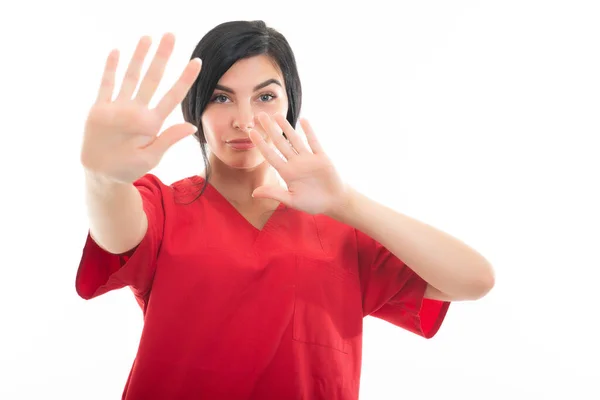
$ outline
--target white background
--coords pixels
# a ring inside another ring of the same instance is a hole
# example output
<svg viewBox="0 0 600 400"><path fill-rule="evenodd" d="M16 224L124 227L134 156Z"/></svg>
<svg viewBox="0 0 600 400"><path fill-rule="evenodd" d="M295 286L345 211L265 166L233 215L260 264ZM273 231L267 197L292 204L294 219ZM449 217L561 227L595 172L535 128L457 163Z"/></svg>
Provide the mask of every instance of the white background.
<svg viewBox="0 0 600 400"><path fill-rule="evenodd" d="M0 399L119 399L136 351L142 326L142 314L128 288L86 302L75 295L74 280L87 230L82 171L79 155L84 120L96 93L107 53L116 46L127 63L140 36L148 34L154 38L153 52L163 32L173 31L178 39L159 96L175 81L201 36L218 23L238 19L262 19L286 35L296 54L305 93L303 111L346 180L372 198L451 233L480 251L493 263L497 274L496 288L481 301L453 304L437 337L427 341L374 318L366 319L361 399L600 399L599 329L597 324L600 256L600 145L600 12L596 1L415 1L346 3L266 1L40 1L2 6L0 13L1 178L0 351ZM190 137L172 148L154 172L167 183L202 171L200 147ZM179 108L166 124L183 121Z"/></svg>

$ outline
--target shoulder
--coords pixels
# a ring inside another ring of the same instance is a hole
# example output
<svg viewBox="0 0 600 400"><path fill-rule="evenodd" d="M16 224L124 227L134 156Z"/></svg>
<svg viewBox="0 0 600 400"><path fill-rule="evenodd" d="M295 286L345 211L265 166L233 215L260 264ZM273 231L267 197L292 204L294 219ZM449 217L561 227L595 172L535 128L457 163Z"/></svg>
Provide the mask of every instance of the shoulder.
<svg viewBox="0 0 600 400"><path fill-rule="evenodd" d="M205 180L201 177L197 175L187 177L174 181L168 186L175 192L183 194L199 190L204 186Z"/></svg>
<svg viewBox="0 0 600 400"><path fill-rule="evenodd" d="M161 189L161 191L169 191L175 194L175 193L186 194L197 190L199 191L204 185L205 180L201 177L197 175L191 176L176 180L171 183L167 183L153 173L147 173L133 183L136 187L145 186L153 186Z"/></svg>
<svg viewBox="0 0 600 400"><path fill-rule="evenodd" d="M355 233L354 228L325 215L320 214L318 215L314 215L314 219L319 237L323 246L326 250L330 250L339 246L345 246L355 241Z"/></svg>
<svg viewBox="0 0 600 400"><path fill-rule="evenodd" d="M170 204L175 205L192 203L199 198L199 196L203 191L205 180L199 176L189 176L169 183L152 173L147 173L133 183L136 188L140 191L145 198L153 199L153 201L162 203L163 205Z"/></svg>
<svg viewBox="0 0 600 400"><path fill-rule="evenodd" d="M318 214L313 216L313 217L318 229L324 232L332 233L345 234L353 234L354 228L349 225L345 224L334 219L328 216L322 214Z"/></svg>

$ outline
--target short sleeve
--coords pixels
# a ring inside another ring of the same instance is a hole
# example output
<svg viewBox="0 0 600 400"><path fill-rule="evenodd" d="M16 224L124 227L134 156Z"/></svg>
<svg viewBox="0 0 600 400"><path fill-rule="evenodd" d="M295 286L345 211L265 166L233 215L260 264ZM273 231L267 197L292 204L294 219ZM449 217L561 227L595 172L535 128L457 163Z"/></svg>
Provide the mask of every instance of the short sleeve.
<svg viewBox="0 0 600 400"><path fill-rule="evenodd" d="M359 270L363 300L363 312L365 317L369 315L382 319L402 328L426 338L431 338L438 332L451 303L424 298L424 294L428 284L402 261L379 243L362 232L355 230L358 249Z"/></svg>
<svg viewBox="0 0 600 400"><path fill-rule="evenodd" d="M93 239L88 231L76 277L76 292L84 299L91 299L107 292L129 286L137 297L141 298L149 292L156 267L158 252L162 241L164 226L163 184L154 176L149 173L133 183L142 196L144 211L148 220L148 229L143 239L134 249L122 254L116 254L110 253L100 247Z"/></svg>

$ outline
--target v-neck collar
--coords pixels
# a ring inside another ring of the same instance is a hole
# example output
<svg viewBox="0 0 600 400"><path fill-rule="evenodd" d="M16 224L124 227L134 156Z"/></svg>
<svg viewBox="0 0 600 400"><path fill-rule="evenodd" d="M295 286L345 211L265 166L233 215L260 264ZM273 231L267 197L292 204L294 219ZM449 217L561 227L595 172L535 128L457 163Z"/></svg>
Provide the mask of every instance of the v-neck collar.
<svg viewBox="0 0 600 400"><path fill-rule="evenodd" d="M250 229L259 234L272 228L274 218L278 212L286 208L285 204L280 202L277 207L272 213L262 228L260 229L253 225L228 199L211 184L204 178L198 175L196 177L203 185L206 181L206 190L208 190L216 196L225 206L229 208L234 215L245 225Z"/></svg>

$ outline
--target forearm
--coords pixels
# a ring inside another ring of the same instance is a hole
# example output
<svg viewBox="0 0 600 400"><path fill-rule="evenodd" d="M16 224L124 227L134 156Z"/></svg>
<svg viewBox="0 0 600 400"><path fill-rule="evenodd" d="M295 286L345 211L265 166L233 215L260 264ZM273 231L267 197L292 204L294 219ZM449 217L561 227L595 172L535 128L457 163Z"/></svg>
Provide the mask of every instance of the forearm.
<svg viewBox="0 0 600 400"><path fill-rule="evenodd" d="M86 201L89 220L90 234L97 244L108 252L115 254L123 253L137 246L143 238L147 230L148 222L143 207L142 197L136 187L132 184L126 184L111 182L86 171L85 175L86 189Z"/></svg>
<svg viewBox="0 0 600 400"><path fill-rule="evenodd" d="M486 294L494 285L494 275L492 267L487 260L474 250L455 238L424 223L397 212L370 199L349 187L347 200L344 206L333 212L330 216L359 230L377 241L405 263L433 287L453 298L466 300L479 298Z"/></svg>

